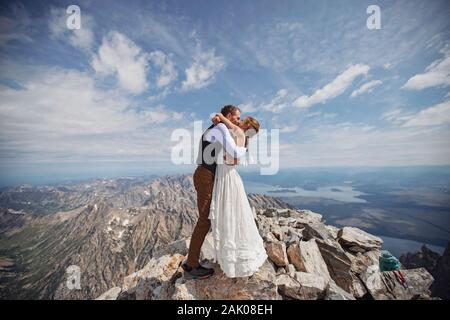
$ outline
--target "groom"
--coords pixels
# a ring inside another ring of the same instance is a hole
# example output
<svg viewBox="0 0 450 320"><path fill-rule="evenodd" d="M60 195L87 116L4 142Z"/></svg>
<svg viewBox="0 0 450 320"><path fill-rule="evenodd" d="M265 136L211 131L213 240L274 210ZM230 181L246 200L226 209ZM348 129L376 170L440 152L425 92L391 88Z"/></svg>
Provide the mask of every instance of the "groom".
<svg viewBox="0 0 450 320"><path fill-rule="evenodd" d="M214 269L203 267L199 262L200 251L206 235L210 229L211 223L209 219L209 214L217 162L218 151L222 148L228 153L236 158L244 156L246 152L246 148L237 146L228 129L223 123L212 124L202 135L199 153L197 160L198 167L196 169L193 176L194 186L197 193L197 202L199 217L191 238L187 260L182 263L185 279L204 279L209 277L214 273ZM240 109L232 105L226 105L221 109L221 113L233 123L238 125L240 121Z"/></svg>

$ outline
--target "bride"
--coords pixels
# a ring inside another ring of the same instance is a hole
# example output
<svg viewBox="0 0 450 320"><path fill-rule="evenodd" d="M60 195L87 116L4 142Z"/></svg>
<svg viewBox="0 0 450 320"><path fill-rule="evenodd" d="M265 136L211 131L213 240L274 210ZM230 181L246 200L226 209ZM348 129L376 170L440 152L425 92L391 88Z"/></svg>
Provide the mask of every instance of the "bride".
<svg viewBox="0 0 450 320"><path fill-rule="evenodd" d="M230 278L250 276L258 270L268 257L266 253L263 241L259 233L241 178L236 169L239 161L224 151L224 160L217 164L209 217L211 224L215 255L214 262L218 262L224 273ZM235 141L237 146L248 146L248 140L258 132L260 127L258 121L251 117L247 117L237 125L234 124L220 113L213 117L213 123L223 122L229 129L231 134Z"/></svg>

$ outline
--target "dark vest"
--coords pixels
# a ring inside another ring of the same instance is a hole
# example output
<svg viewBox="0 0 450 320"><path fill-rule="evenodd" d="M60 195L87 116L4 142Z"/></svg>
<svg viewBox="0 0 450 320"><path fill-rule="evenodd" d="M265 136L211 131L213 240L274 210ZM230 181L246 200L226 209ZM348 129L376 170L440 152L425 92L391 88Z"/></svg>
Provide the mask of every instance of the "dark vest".
<svg viewBox="0 0 450 320"><path fill-rule="evenodd" d="M217 155L216 148L220 148L221 146L220 142L216 141L212 143L208 141L204 140L204 135L206 131L214 127L214 124L213 124L205 130L201 137L201 147L199 150L199 152L197 160L197 164L203 166L214 174L215 174L217 163ZM205 151L206 148L212 144L213 144L213 146L209 147L213 149L208 153L210 153L213 161L208 161L204 159Z"/></svg>

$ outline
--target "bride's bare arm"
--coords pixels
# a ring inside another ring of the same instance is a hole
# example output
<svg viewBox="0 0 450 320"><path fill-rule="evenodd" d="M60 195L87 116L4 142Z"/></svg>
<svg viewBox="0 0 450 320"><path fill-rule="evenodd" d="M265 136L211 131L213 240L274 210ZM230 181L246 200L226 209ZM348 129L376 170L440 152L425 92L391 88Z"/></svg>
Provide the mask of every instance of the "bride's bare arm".
<svg viewBox="0 0 450 320"><path fill-rule="evenodd" d="M217 119L221 121L220 122L224 123L230 130L233 130L240 129L239 126L238 126L234 124L227 118L220 113L217 113L214 117L213 119Z"/></svg>

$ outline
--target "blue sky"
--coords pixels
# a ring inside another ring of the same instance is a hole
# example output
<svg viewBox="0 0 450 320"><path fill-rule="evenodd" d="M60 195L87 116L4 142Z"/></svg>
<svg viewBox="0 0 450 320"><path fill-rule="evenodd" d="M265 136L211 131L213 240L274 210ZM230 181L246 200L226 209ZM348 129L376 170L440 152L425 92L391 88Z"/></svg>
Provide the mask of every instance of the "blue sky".
<svg viewBox="0 0 450 320"><path fill-rule="evenodd" d="M280 129L280 167L436 165L449 165L450 145L449 133L450 115L450 6L448 1L298 1L40 1L2 2L0 14L0 164L3 176L39 171L40 166L65 168L70 163L81 168L88 163L109 163L116 167L153 168L157 171L172 171L170 133L178 127L192 130L194 121L203 120L206 126L210 114L226 104L239 105L244 113L256 117L265 129ZM66 7L76 3L81 9L82 30L69 30L66 26ZM366 7L375 3L381 8L381 30L368 30Z"/></svg>

